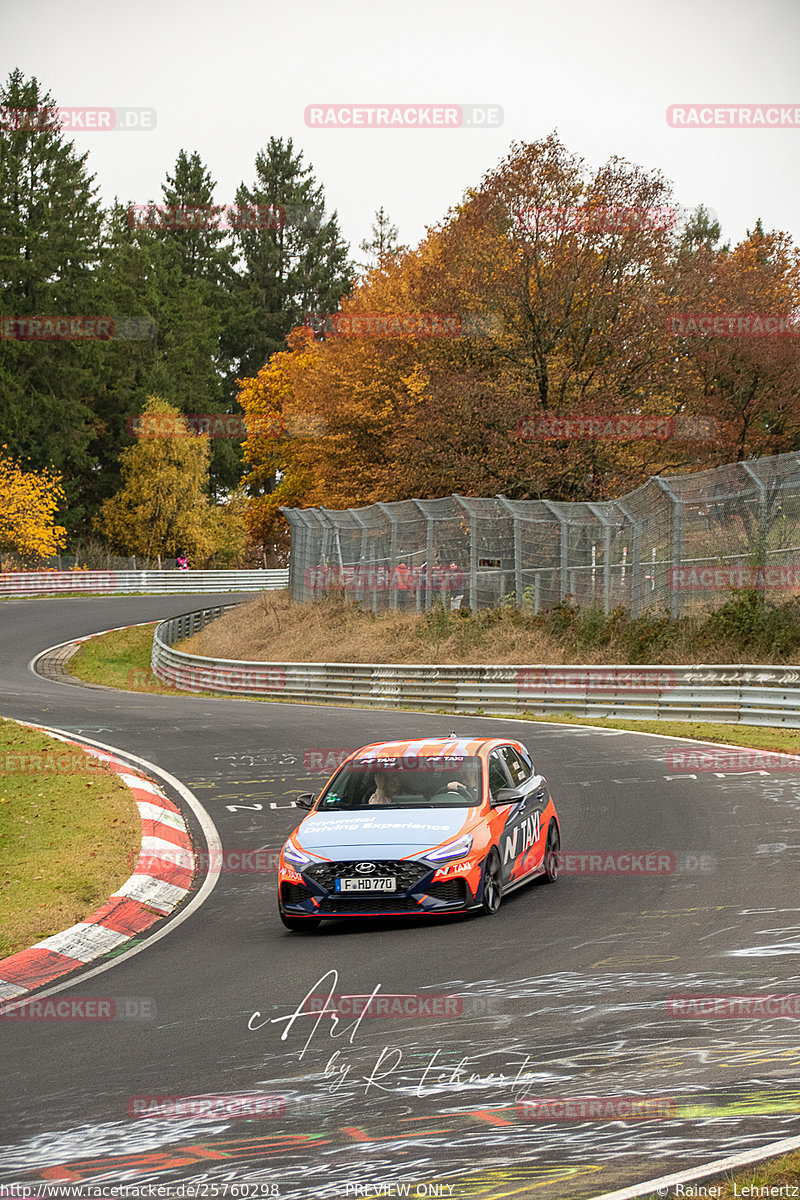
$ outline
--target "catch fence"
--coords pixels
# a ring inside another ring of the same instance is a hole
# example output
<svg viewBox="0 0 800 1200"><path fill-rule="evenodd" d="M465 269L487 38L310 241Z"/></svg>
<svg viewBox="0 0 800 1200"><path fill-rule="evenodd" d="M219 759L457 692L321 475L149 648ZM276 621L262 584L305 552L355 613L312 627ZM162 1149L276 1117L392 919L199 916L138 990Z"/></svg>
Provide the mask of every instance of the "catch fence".
<svg viewBox="0 0 800 1200"><path fill-rule="evenodd" d="M615 501L574 503L453 496L436 499L413 499L344 510L281 508L291 528L289 584L293 599L307 601L339 588L372 611L391 609L424 612L440 600L448 608L486 609L504 604L541 611L563 602L601 606L606 613L623 606L635 616L648 609L667 609L673 617L694 606L717 607L729 598L732 588L758 588L773 604L800 595L800 453L756 459L684 475L651 477L643 486Z"/></svg>

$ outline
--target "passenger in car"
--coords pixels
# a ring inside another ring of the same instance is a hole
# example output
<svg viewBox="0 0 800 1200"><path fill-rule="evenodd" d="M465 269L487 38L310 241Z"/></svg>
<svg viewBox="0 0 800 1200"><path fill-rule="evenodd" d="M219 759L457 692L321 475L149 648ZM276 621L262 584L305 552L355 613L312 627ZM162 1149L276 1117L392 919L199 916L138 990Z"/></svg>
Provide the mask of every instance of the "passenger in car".
<svg viewBox="0 0 800 1200"><path fill-rule="evenodd" d="M374 777L376 789L369 799L368 804L375 805L390 804L398 796L400 789L400 780L398 772L376 772Z"/></svg>

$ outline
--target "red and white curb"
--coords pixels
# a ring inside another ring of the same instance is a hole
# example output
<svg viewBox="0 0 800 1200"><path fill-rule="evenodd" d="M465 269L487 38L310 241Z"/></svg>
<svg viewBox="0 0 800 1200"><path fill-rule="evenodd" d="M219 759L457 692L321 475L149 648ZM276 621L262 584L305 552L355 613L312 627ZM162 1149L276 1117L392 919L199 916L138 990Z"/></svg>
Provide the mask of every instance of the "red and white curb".
<svg viewBox="0 0 800 1200"><path fill-rule="evenodd" d="M81 749L106 763L133 792L142 823L142 833L139 860L133 873L101 907L77 924L0 961L0 1001L11 1001L84 965L118 947L176 909L188 895L195 868L195 857L191 840L182 815L160 787L143 773L112 754L44 727L24 722L15 722Z"/></svg>

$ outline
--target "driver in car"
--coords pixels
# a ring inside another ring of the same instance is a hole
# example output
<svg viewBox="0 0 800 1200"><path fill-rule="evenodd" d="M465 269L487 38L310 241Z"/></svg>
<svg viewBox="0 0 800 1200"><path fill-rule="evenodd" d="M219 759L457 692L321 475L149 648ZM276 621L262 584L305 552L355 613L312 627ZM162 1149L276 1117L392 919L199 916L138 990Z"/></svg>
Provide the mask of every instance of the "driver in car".
<svg viewBox="0 0 800 1200"><path fill-rule="evenodd" d="M477 800L479 789L478 771L475 762L464 762L458 769L453 778L448 782L446 790L455 792L468 798L473 802Z"/></svg>

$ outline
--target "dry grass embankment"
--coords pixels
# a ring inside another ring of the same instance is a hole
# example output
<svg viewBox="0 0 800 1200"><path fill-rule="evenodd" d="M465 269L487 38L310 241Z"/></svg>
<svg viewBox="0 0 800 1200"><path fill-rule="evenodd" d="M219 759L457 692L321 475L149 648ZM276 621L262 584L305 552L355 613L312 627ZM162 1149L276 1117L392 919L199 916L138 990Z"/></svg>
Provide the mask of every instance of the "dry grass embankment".
<svg viewBox="0 0 800 1200"><path fill-rule="evenodd" d="M607 616L595 609L578 610L565 605L541 614L506 608L470 613L448 612L439 607L426 614L395 612L375 615L334 594L312 604L295 604L286 592L268 592L222 616L179 647L189 652L217 658L257 661L431 663L568 664L800 663L800 601L767 610L757 593L739 593L719 610L673 620L666 614L650 614L634 619L620 610Z"/></svg>

